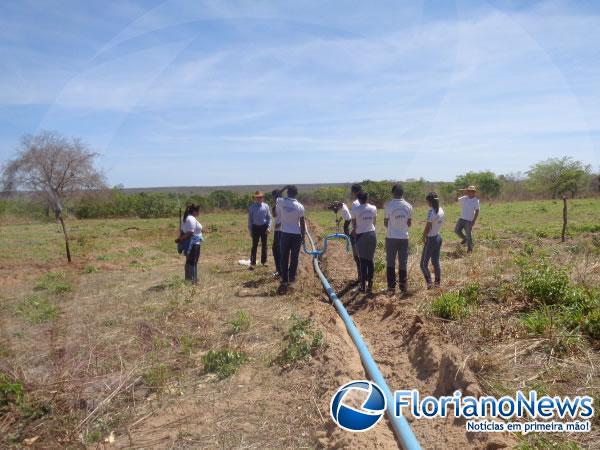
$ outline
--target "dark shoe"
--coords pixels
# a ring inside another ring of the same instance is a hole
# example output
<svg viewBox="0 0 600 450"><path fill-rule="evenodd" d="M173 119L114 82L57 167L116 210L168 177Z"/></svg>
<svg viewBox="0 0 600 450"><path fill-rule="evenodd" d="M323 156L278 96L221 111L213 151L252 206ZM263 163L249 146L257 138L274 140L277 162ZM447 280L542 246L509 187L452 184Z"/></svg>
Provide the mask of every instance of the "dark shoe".
<svg viewBox="0 0 600 450"><path fill-rule="evenodd" d="M248 269L248 270L252 271L255 270L255 265L250 265Z"/></svg>
<svg viewBox="0 0 600 450"><path fill-rule="evenodd" d="M434 287L432 283L428 283L427 286L427 290L430 290Z"/></svg>
<svg viewBox="0 0 600 450"><path fill-rule="evenodd" d="M386 292L387 292L388 295L394 295L395 291L395 288L393 287L388 287Z"/></svg>
<svg viewBox="0 0 600 450"><path fill-rule="evenodd" d="M364 293L366 292L366 289L365 284L361 283L359 287L359 292Z"/></svg>
<svg viewBox="0 0 600 450"><path fill-rule="evenodd" d="M286 293L287 292L288 284L289 283L283 282L282 282L278 288L277 293L280 295L282 295Z"/></svg>

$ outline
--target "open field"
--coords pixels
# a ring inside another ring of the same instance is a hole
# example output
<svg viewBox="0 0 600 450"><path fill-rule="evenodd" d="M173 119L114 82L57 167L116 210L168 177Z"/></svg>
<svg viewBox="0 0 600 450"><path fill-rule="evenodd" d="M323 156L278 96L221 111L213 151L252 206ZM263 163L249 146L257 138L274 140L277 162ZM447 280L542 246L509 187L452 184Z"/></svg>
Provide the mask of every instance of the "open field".
<svg viewBox="0 0 600 450"><path fill-rule="evenodd" d="M250 272L236 261L247 257L249 246L245 216L237 212L200 215L207 236L202 248L199 287L182 283L183 259L175 253L176 219L68 220L74 263L65 265L61 228L53 223L13 223L0 227L0 446L17 447L28 443L38 448L114 446L118 448L393 448L397 445L387 423L378 424L376 432L354 435L338 430L328 415L329 398L343 382L365 377L358 354L312 273L309 257L303 256L298 290L281 297L267 267ZM380 292L385 286L383 214L379 216L375 295L368 297L349 290L354 273L352 258L337 244L323 259L323 267L365 338L392 389L417 388L428 394L449 394L457 387L474 394L502 395L520 389L533 389L553 395L588 394L600 398L599 354L600 322L596 288L600 289L600 198L570 201L568 240L560 243L562 202L549 201L482 204L482 213L474 232L476 252L467 256L452 232L458 209L455 204L447 206L442 263L443 289L427 292L419 270L420 236L427 208L415 207L409 264L410 296L401 298ZM593 448L600 439L598 415L591 434L502 436L464 433L464 424L447 421L411 421L423 448ZM563 320L566 309L541 308L528 294L518 275L541 261L567 272L570 291L585 297L590 307L570 322ZM313 234L320 237L334 230L334 214L324 210L307 212ZM441 318L435 300L461 291L469 303L459 303L456 316Z"/></svg>

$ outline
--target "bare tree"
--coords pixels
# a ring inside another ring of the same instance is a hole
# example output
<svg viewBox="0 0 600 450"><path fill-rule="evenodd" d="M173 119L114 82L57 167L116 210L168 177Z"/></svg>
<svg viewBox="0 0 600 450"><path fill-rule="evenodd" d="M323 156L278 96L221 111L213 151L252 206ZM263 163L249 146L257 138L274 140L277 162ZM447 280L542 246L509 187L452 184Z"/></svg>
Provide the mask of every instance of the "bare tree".
<svg viewBox="0 0 600 450"><path fill-rule="evenodd" d="M65 198L87 191L100 189L104 187L104 181L102 173L94 167L94 161L98 154L89 150L80 140L75 138L70 140L54 132L42 131L36 135L28 135L24 136L14 159L7 161L2 168L2 183L5 191L28 190L45 196L49 207L54 210L56 219L60 221L64 235L68 262L71 258L68 236L63 217L63 203Z"/></svg>

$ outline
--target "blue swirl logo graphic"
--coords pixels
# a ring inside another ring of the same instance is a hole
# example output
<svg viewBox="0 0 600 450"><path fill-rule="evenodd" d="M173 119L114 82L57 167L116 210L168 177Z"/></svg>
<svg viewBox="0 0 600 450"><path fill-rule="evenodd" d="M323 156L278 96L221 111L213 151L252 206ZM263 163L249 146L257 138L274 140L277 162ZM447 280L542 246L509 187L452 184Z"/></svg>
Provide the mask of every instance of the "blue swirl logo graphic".
<svg viewBox="0 0 600 450"><path fill-rule="evenodd" d="M356 432L363 432L368 430L375 426L381 418L385 412L386 406L386 398L379 386L371 381L363 380L358 380L350 382L339 388L332 398L330 406L330 412L333 419L336 424L347 431ZM366 399L360 407L360 409L344 404L344 400L351 391L362 391L366 393Z"/></svg>

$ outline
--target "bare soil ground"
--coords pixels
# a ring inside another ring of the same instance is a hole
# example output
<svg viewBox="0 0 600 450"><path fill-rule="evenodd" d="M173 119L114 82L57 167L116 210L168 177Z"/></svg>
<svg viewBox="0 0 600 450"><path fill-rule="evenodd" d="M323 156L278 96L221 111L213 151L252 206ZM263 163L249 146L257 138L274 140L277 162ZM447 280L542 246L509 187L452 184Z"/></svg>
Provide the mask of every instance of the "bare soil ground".
<svg viewBox="0 0 600 450"><path fill-rule="evenodd" d="M242 214L204 215L207 238L202 250L199 287L182 284L183 259L174 255L172 220L137 220L85 221L70 223L75 263L69 266L62 261L60 234L55 224L13 224L4 226L0 238L0 372L23 386L24 400L0 409L0 447L71 448L399 448L386 420L368 433L353 434L340 430L329 417L329 401L339 386L351 380L366 378L362 363L342 323L314 275L310 258L302 255L298 289L287 295L277 295L277 283L270 275L272 267L251 272L236 262L247 256L248 246ZM468 257L450 238L445 241L443 255L444 285L441 291L425 291L418 265L418 248L412 248L409 262L410 296L386 295L383 272L377 272L374 297L351 291L355 265L340 245L332 245L321 264L367 342L391 389L418 388L422 394L447 395L460 388L464 393L501 395L528 388L555 395L598 392L600 363L594 342L577 335L577 345L557 354L553 336L528 337L519 321L524 303L500 290L513 284L515 269L511 262L523 240L492 231L478 234L476 252ZM409 420L424 449L553 448L557 449L598 448L597 417L592 433L575 436L528 437L467 432L460 420ZM577 234L566 247L547 237L536 240L557 263L570 268L570 276L581 285L599 285L600 265L588 249L598 233ZM286 365L279 362L292 315L312 318L314 328L322 332L324 345L310 358ZM443 292L454 291L471 282L479 283L487 297L466 320L444 321L432 315L429 304ZM203 356L219 348L243 352L247 358L234 374L222 379L204 369ZM231 321L240 310L250 317L249 327L235 332ZM315 219L313 233L320 237L328 231Z"/></svg>

